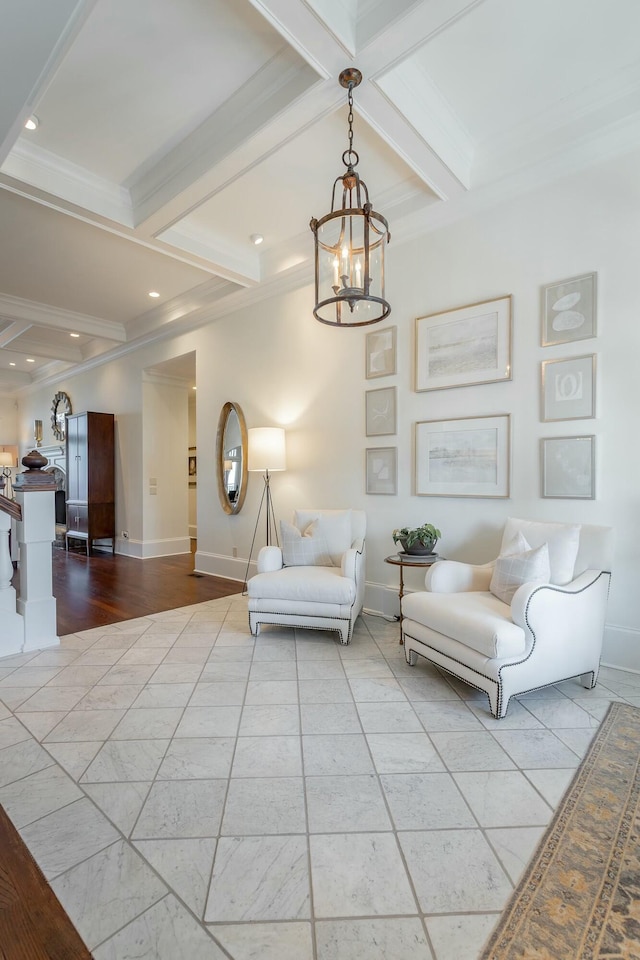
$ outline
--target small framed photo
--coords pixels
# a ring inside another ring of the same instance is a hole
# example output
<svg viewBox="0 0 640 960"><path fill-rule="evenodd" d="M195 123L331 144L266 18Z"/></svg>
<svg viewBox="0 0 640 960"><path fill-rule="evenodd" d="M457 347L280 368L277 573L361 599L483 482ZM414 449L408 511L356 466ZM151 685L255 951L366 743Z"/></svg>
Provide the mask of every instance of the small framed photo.
<svg viewBox="0 0 640 960"><path fill-rule="evenodd" d="M546 422L575 419L589 419L595 417L595 389L596 359L594 354L572 358L542 361L542 420Z"/></svg>
<svg viewBox="0 0 640 960"><path fill-rule="evenodd" d="M495 299L416 319L415 372L415 388L417 392L508 380L512 378L511 355L511 295Z"/></svg>
<svg viewBox="0 0 640 960"><path fill-rule="evenodd" d="M366 379L392 375L396 373L396 344L397 326L392 326L384 329L370 332L366 337Z"/></svg>
<svg viewBox="0 0 640 960"><path fill-rule="evenodd" d="M548 346L596 337L597 292L596 287L597 273L583 275L547 285L542 288L542 346Z"/></svg>
<svg viewBox="0 0 640 960"><path fill-rule="evenodd" d="M483 416L464 419L435 420L419 422L415 424L416 494L432 496L509 498L510 491L510 414Z"/></svg>
<svg viewBox="0 0 640 960"><path fill-rule="evenodd" d="M188 462L188 477L190 485L194 485L197 481L197 463L196 446L192 447L189 447Z"/></svg>
<svg viewBox="0 0 640 960"><path fill-rule="evenodd" d="M396 386L367 391L365 395L366 403L366 436L376 436L391 435L397 433L396 392Z"/></svg>
<svg viewBox="0 0 640 960"><path fill-rule="evenodd" d="M366 460L366 494L374 494L397 495L397 448L392 447L384 448L369 448L365 450Z"/></svg>
<svg viewBox="0 0 640 960"><path fill-rule="evenodd" d="M542 498L595 499L595 435L582 436L541 438Z"/></svg>

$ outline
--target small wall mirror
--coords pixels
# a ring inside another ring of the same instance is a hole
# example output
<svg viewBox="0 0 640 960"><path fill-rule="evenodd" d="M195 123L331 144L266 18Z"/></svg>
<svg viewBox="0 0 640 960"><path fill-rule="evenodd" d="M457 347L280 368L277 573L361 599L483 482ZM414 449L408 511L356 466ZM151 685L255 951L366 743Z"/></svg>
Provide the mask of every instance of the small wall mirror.
<svg viewBox="0 0 640 960"><path fill-rule="evenodd" d="M247 429L243 413L239 405L232 402L226 402L223 407L219 419L216 444L216 455L219 498L224 511L229 514L239 513L245 499L247 486Z"/></svg>

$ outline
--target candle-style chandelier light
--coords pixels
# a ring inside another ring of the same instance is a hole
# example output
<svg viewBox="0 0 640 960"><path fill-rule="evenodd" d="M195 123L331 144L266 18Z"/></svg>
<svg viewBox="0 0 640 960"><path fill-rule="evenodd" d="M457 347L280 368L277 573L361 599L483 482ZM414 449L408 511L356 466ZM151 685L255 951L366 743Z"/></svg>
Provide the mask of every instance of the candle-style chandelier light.
<svg viewBox="0 0 640 960"><path fill-rule="evenodd" d="M353 147L353 90L362 80L362 73L354 68L347 68L339 75L340 85L348 90L348 148L341 157L347 170L334 181L332 196L331 212L318 220L311 218L310 225L315 241L315 298L314 315L320 322L338 326L360 326L378 322L389 316L391 308L385 297L384 259L386 245L391 238L385 217L373 210L366 185L355 169L360 157Z"/></svg>

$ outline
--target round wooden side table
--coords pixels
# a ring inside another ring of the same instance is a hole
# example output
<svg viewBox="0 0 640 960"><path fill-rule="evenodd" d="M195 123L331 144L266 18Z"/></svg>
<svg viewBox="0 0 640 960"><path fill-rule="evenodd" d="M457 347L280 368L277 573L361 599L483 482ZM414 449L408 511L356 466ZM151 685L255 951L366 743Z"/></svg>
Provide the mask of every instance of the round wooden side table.
<svg viewBox="0 0 640 960"><path fill-rule="evenodd" d="M401 552L386 557L384 562L400 567L399 576L400 625L400 635L399 644L403 645L402 624L403 620L402 607L402 599L404 595L404 590L403 567L428 567L441 558L438 554L434 553L425 556L405 554Z"/></svg>

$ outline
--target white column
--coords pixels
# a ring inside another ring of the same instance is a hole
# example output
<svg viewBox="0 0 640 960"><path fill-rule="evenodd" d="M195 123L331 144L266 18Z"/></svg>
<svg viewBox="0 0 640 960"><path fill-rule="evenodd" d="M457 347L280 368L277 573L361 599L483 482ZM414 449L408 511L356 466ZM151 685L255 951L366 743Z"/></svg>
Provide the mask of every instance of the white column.
<svg viewBox="0 0 640 960"><path fill-rule="evenodd" d="M2 624L0 631L0 657L8 656L22 651L24 636L24 620L16 611L16 593L11 583L13 571L9 548L9 533L11 526L11 519L8 514L0 511L0 620Z"/></svg>
<svg viewBox="0 0 640 960"><path fill-rule="evenodd" d="M59 645L59 641L56 630L56 601L52 594L52 543L55 538L55 490L22 490L16 487L15 496L22 509L22 520L16 524L20 553L20 591L17 603L17 611L24 619L24 651Z"/></svg>

